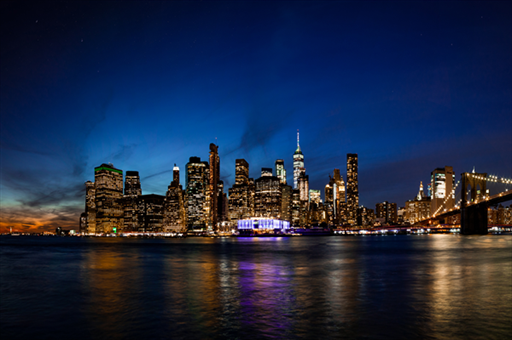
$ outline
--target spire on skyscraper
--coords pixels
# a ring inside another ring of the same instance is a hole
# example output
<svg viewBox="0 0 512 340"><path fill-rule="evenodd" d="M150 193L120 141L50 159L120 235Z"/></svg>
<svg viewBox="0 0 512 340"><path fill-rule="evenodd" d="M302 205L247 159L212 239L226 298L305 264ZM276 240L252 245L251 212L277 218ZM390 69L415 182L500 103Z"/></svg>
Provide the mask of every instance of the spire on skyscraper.
<svg viewBox="0 0 512 340"><path fill-rule="evenodd" d="M295 152L295 154L302 154L300 147L299 140L299 129L297 129L297 148Z"/></svg>

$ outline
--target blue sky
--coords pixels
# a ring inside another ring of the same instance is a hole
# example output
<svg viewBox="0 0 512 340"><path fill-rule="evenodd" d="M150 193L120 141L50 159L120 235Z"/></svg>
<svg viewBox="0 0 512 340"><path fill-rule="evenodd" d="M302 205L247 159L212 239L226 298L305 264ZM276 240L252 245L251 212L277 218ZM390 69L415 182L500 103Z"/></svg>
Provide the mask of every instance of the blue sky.
<svg viewBox="0 0 512 340"><path fill-rule="evenodd" d="M374 208L376 203L386 200L402 204L416 195L420 181L427 185L432 169L452 165L457 174L473 169L512 178L512 6L511 2L321 2L192 2L65 2L5 1L1 5L1 65L0 190L2 225L34 230L75 227L84 208L84 181L94 179L93 167L109 161L122 170L139 170L144 193L164 194L171 179L174 162L183 170L190 156L207 157L211 141L219 145L221 173L227 188L233 183L235 159L244 158L250 163L250 176L258 178L261 167L273 167L276 158L284 159L290 183L292 179L292 156L296 146L296 129L300 129L305 165L312 189L323 189L334 169L339 167L346 180L346 153L359 153L360 204Z"/></svg>

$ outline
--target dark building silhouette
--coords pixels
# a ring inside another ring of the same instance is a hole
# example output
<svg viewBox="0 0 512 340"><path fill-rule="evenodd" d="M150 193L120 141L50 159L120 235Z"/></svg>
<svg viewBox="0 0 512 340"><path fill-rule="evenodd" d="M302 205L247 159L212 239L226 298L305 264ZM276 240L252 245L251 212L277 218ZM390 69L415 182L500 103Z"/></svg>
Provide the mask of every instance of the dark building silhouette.
<svg viewBox="0 0 512 340"><path fill-rule="evenodd" d="M125 177L125 181L124 196L138 196L142 195L140 179L138 171L126 171Z"/></svg>
<svg viewBox="0 0 512 340"><path fill-rule="evenodd" d="M163 211L165 196L153 194L143 195L139 196L138 201L138 207L137 211L138 215L138 232L163 232L163 220L164 216Z"/></svg>
<svg viewBox="0 0 512 340"><path fill-rule="evenodd" d="M358 208L358 212L357 223L359 226L366 227L370 227L374 225L375 218L375 214L373 209L370 209L363 206L362 206Z"/></svg>
<svg viewBox="0 0 512 340"><path fill-rule="evenodd" d="M396 224L397 222L397 205L396 203L392 203L385 201L386 202L378 203L376 205L376 218L383 220L385 224Z"/></svg>

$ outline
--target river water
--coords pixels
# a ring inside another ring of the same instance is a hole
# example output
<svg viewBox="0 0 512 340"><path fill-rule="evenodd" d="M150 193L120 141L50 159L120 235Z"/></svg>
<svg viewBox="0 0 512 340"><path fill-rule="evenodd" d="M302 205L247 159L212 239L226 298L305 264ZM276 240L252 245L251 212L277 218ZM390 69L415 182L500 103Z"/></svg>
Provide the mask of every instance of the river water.
<svg viewBox="0 0 512 340"><path fill-rule="evenodd" d="M512 236L401 235L393 236L250 238L125 239L117 238L35 237L0 236L0 330L3 339L218 339L296 338L337 339L504 339L512 334Z"/></svg>

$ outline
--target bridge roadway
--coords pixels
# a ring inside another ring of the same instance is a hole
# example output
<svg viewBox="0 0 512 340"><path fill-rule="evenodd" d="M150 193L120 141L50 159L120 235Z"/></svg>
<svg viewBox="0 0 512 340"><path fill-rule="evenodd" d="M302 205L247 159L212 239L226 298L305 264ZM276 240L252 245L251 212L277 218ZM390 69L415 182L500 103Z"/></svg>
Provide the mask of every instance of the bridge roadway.
<svg viewBox="0 0 512 340"><path fill-rule="evenodd" d="M512 200L512 189L504 192L491 196L483 200L473 202L466 204L465 209L471 209L485 207L485 211L490 206L494 205L511 200ZM448 217L456 215L461 214L461 208L453 208L449 210L442 213L417 222L413 226L424 226L432 224L428 222L443 220Z"/></svg>

